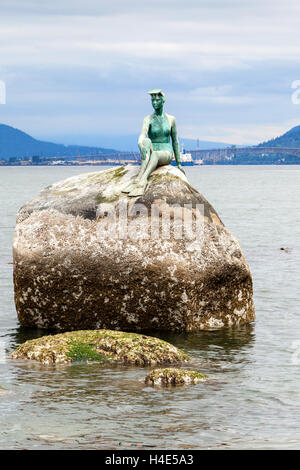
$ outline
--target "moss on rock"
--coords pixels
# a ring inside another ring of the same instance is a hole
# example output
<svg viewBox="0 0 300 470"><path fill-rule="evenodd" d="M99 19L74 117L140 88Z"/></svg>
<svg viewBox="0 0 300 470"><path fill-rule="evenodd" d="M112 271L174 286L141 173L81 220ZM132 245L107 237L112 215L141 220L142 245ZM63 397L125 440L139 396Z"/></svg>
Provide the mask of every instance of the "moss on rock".
<svg viewBox="0 0 300 470"><path fill-rule="evenodd" d="M107 197L102 194L100 194L96 195L95 200L95 201L97 204L110 203L114 202L120 199L120 195L117 193L118 194L114 194L108 197Z"/></svg>
<svg viewBox="0 0 300 470"><path fill-rule="evenodd" d="M67 357L72 359L72 361L80 361L87 360L91 361L104 362L109 359L108 356L100 354L93 346L82 341L73 341L69 343L70 348L66 353Z"/></svg>
<svg viewBox="0 0 300 470"><path fill-rule="evenodd" d="M145 383L151 385L167 386L171 386L189 384L196 384L205 381L207 378L207 376L196 371L180 369L172 368L166 368L164 369L157 369L152 371L147 375L145 379Z"/></svg>
<svg viewBox="0 0 300 470"><path fill-rule="evenodd" d="M151 184L155 184L164 183L172 181L181 181L180 177L172 174L152 174L151 179ZM189 186L189 184L187 183L185 184Z"/></svg>
<svg viewBox="0 0 300 470"><path fill-rule="evenodd" d="M107 330L83 330L42 337L27 341L21 345L11 354L11 358L16 359L27 359L36 360L45 364L64 363L68 363L80 360L88 360L102 362L121 363L125 365L136 365L140 366L166 364L175 364L189 361L189 356L174 346L160 339L139 334Z"/></svg>

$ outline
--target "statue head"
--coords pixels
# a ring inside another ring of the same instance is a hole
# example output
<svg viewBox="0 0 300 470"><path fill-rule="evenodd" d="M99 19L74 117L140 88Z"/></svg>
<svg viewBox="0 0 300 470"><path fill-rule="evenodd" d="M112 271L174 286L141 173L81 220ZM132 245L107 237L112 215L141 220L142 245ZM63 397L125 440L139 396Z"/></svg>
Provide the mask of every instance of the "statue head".
<svg viewBox="0 0 300 470"><path fill-rule="evenodd" d="M155 109L153 110L158 110L162 108L164 104L166 99L164 94L161 89L154 89L147 92L150 94L153 108Z"/></svg>

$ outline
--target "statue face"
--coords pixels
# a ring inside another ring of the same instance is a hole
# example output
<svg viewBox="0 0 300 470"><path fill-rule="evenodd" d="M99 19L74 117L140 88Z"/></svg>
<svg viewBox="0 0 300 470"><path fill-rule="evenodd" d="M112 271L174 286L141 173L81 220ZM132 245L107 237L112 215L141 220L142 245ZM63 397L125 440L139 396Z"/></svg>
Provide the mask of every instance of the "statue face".
<svg viewBox="0 0 300 470"><path fill-rule="evenodd" d="M151 94L152 105L155 110L161 109L164 103L164 100L162 95L158 94L153 94L152 96Z"/></svg>

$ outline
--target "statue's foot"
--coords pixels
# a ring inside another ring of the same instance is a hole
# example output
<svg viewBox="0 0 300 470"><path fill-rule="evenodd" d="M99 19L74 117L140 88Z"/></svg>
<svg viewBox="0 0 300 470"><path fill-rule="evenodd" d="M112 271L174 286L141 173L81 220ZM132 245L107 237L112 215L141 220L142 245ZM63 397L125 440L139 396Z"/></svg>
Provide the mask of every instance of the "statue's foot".
<svg viewBox="0 0 300 470"><path fill-rule="evenodd" d="M132 183L131 185L126 187L126 188L121 191L123 193L130 193L134 186Z"/></svg>
<svg viewBox="0 0 300 470"><path fill-rule="evenodd" d="M135 179L129 183L121 192L124 193L130 193L135 187L136 183L136 179Z"/></svg>
<svg viewBox="0 0 300 470"><path fill-rule="evenodd" d="M129 194L129 197L133 197L142 196L144 194L147 184L147 182L143 182L145 183L140 183L136 185L135 186Z"/></svg>

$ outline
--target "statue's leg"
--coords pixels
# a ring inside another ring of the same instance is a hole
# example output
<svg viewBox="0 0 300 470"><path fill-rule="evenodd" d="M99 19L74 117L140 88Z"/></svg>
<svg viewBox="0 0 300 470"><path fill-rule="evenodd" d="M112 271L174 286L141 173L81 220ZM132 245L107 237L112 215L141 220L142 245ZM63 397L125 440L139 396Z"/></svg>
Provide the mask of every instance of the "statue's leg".
<svg viewBox="0 0 300 470"><path fill-rule="evenodd" d="M142 152L141 150L141 167L139 172L136 178L136 182L140 181L149 163L151 154L150 150L145 150L144 148Z"/></svg>
<svg viewBox="0 0 300 470"><path fill-rule="evenodd" d="M161 166L166 165L170 163L172 159L172 153L169 151L154 151L151 156L151 158L148 165L143 174L141 180L143 183L147 182L149 177L154 170L159 166Z"/></svg>
<svg viewBox="0 0 300 470"><path fill-rule="evenodd" d="M139 173L134 185L132 185L132 187L129 193L129 196L132 197L142 196L144 193L145 189L147 185L147 176L145 179L145 175L154 157L155 162L156 161L155 152L152 152L151 156L150 156L145 160L145 164Z"/></svg>
<svg viewBox="0 0 300 470"><path fill-rule="evenodd" d="M148 179L151 173L159 166L166 165L170 163L172 159L172 153L169 151L153 151L150 158L145 170L142 175L137 182L132 190L128 195L133 197L143 195L148 182Z"/></svg>
<svg viewBox="0 0 300 470"><path fill-rule="evenodd" d="M129 193L134 189L135 185L138 185L146 169L150 159L152 151L152 144L150 140L151 139L144 139L147 141L146 144L139 146L140 150L141 158L141 166L140 170L138 174L122 191L124 193Z"/></svg>
<svg viewBox="0 0 300 470"><path fill-rule="evenodd" d="M151 140L148 138L146 138L141 145L139 145L140 152L141 156L141 160L142 162L141 167L139 173L137 177L137 181L140 181L148 165L151 158L152 158L153 148Z"/></svg>

